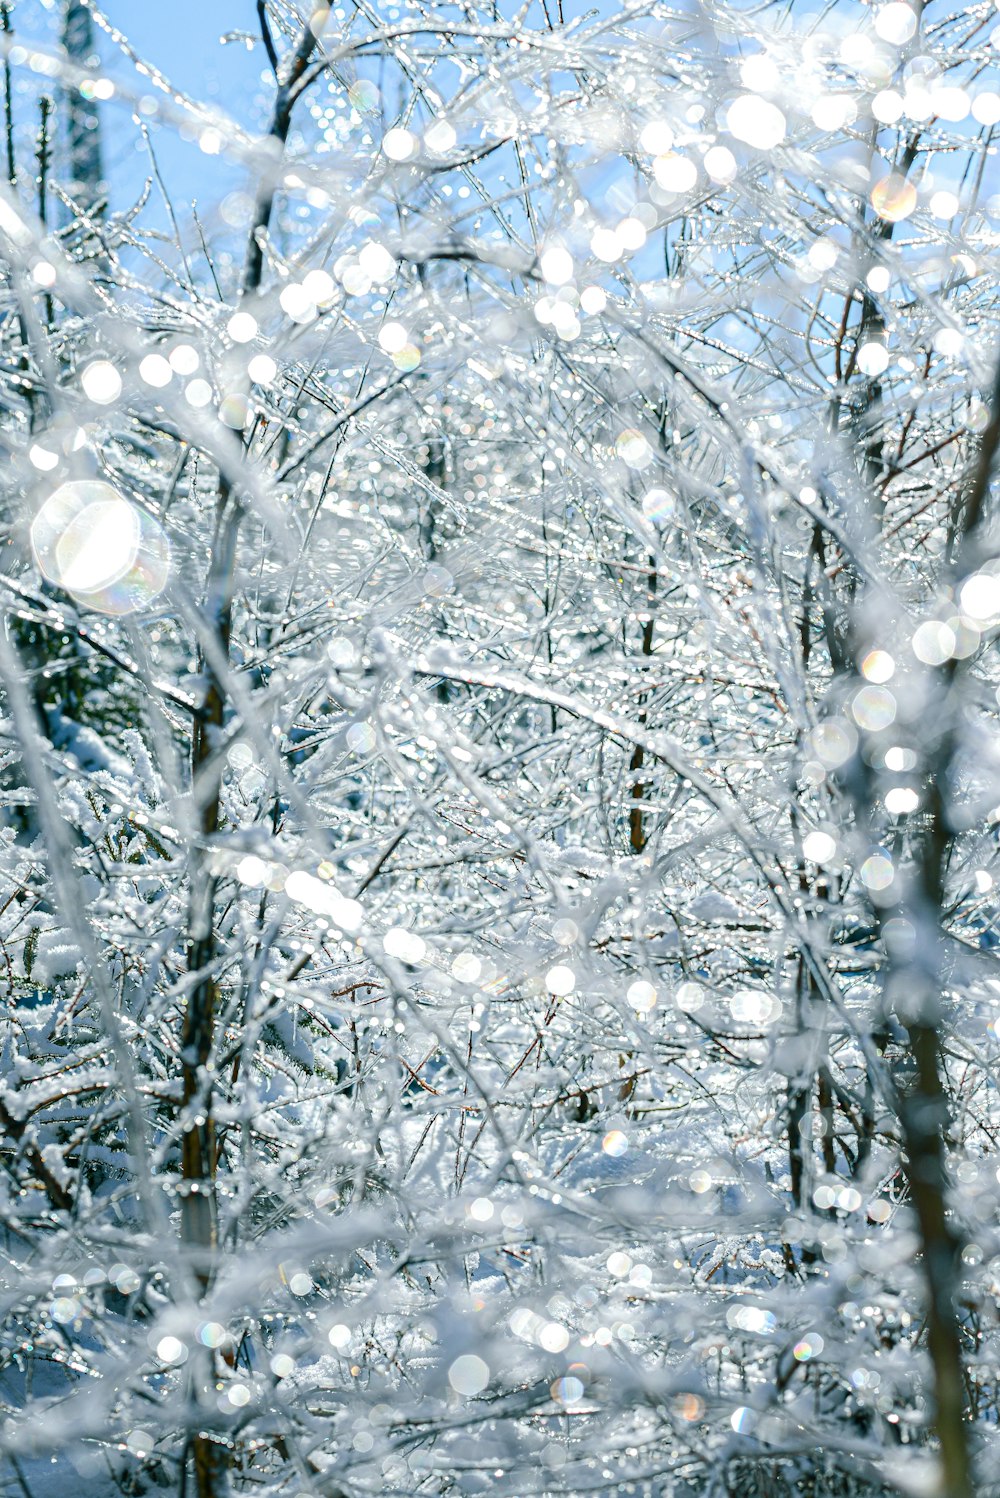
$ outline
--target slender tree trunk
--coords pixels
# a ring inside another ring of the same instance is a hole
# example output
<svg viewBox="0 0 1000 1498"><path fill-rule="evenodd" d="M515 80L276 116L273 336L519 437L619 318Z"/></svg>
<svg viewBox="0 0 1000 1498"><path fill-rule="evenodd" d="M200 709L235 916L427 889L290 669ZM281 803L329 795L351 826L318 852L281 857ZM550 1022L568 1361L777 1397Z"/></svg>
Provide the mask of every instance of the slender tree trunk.
<svg viewBox="0 0 1000 1498"><path fill-rule="evenodd" d="M934 1422L941 1453L944 1498L973 1498L974 1486L959 1306L962 1291L961 1232L948 1210L948 1143L952 1128L941 1035L941 996L946 983L942 923L946 905L945 872L954 832L946 799L959 771L961 720L956 690L965 664L951 658L936 673L937 700L926 721L944 725L925 753L924 776L927 786L926 822L914 841L915 865L912 894L898 909L911 925L915 938L907 945L889 945L885 996L906 1027L908 1046L896 1070L899 1119L905 1152L904 1167L919 1233L927 1312L927 1344L932 1364L935 1402ZM990 416L968 484L960 484L955 509L959 539L953 583L980 564L986 502L1000 440L1000 367L998 363Z"/></svg>
<svg viewBox="0 0 1000 1498"><path fill-rule="evenodd" d="M213 1111L213 1073L210 1068L219 1006L219 963L222 956L215 919L215 904L219 881L202 851L221 826L223 761L219 748L228 708L228 673L236 579L237 545L243 512L241 499L224 476L219 479L214 540L203 612L208 624L209 639L198 655L207 687L194 727L191 750L191 773L200 845L191 856L187 953L188 969L194 979L187 1006L182 1039L183 1090L181 1232L184 1248L192 1256L203 1292L210 1285L217 1242L217 1184L218 1152ZM316 46L318 30L307 24L286 67L280 68L270 136L283 149L309 60ZM192 1436L191 1453L197 1498L223 1498L228 1489L229 1449L201 1429ZM272 216L277 166L268 159L248 244L242 284L243 298L258 292L263 274L263 240Z"/></svg>
<svg viewBox="0 0 1000 1498"><path fill-rule="evenodd" d="M65 108L69 162L69 190L76 201L87 211L101 211L106 191L99 114L96 102L85 98L72 84L66 91ZM71 62L80 67L92 67L97 56L94 39L93 21L88 7L79 0L65 0L62 33L63 44Z"/></svg>
<svg viewBox="0 0 1000 1498"><path fill-rule="evenodd" d="M941 918L944 907L944 868L951 836L941 787L948 782L955 758L955 734L952 728L943 737L930 767L929 824L918 844L917 888L905 911L916 935L909 950L895 957L890 944L887 997L905 1025L908 1043L905 1056L896 1068L899 1118L905 1152L904 1167L920 1237L921 1261L926 1293L927 1343L933 1369L936 1429L940 1445L945 1498L972 1498L974 1488L965 1401L965 1384L959 1308L962 1281L961 1232L948 1210L948 1147L952 1126L941 1041L941 994L946 978L943 966Z"/></svg>

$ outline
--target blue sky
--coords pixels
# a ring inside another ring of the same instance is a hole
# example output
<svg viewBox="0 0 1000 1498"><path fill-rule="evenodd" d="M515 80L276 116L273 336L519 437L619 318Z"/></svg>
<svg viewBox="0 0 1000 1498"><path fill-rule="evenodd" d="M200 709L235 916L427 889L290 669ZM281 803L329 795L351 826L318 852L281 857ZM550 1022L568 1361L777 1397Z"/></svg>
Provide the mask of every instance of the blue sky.
<svg viewBox="0 0 1000 1498"><path fill-rule="evenodd" d="M221 44L222 31L243 30L258 35L255 0L172 0L158 4L153 0L102 0L104 13L126 36L138 55L156 66L180 90L198 100L217 103L246 126L261 128L265 121L270 90L260 82L267 65L262 46L248 51L243 43ZM196 146L180 139L176 129L152 129L160 168L182 218L193 197L207 207L240 181L222 157L205 157ZM148 161L128 102L111 101L100 106L105 167L110 180L112 208L125 208L141 190L148 171ZM22 169L34 158L38 114L37 97L41 91L54 92L56 85L15 60L16 126ZM56 42L63 0L19 0L13 11L15 39L39 37L50 47ZM143 81L112 39L95 27L96 47L110 76L135 87ZM154 203L150 212L160 217Z"/></svg>
<svg viewBox="0 0 1000 1498"><path fill-rule="evenodd" d="M240 29L257 33L254 0L173 0L165 7L146 0L105 0L105 14L126 34L138 54L154 63L179 89L201 100L218 103L247 126L260 123L260 106L264 95L259 76L267 61L260 46L249 52L239 43L219 44L222 32ZM179 139L174 131L161 130L154 136L159 165L170 190L177 195L179 208L195 196L206 203L216 201L226 185L236 184L234 174L221 158L206 158L196 147ZM135 128L124 108L112 105L103 107L104 141L116 197L137 189L146 173L146 158L134 152ZM123 65L114 61L115 47L105 36L97 41L103 58L117 74ZM129 156L135 155L135 171L130 170Z"/></svg>
<svg viewBox="0 0 1000 1498"><path fill-rule="evenodd" d="M253 85L265 63L262 50L249 54L239 45L220 46L220 37L224 31L242 30L258 34L254 0L171 0L168 6L157 5L147 0L104 0L105 15L125 33L140 55L156 62L179 87L200 97L220 95L234 112L246 118L247 84ZM101 44L102 55L107 57L112 49L105 39Z"/></svg>

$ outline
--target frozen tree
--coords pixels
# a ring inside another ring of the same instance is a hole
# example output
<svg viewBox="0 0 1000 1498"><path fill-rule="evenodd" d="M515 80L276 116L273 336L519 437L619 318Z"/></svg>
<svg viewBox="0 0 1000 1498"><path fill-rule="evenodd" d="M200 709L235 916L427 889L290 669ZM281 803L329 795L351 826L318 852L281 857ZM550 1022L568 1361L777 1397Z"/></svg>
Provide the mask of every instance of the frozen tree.
<svg viewBox="0 0 1000 1498"><path fill-rule="evenodd" d="M1000 425L996 340L1000 25L984 5L596 6L329 5L263 0L219 18L259 63L257 117L190 99L89 0L63 7L2 6L7 170L0 201L4 598L0 943L7 983L1 1100L3 1457L21 1493L175 1490L183 1494L844 1495L994 1493L998 1488L997 854L1000 559L993 480ZM161 169L158 143L176 131L230 173L218 201ZM126 202L92 128L96 110L147 153L148 182Z"/></svg>

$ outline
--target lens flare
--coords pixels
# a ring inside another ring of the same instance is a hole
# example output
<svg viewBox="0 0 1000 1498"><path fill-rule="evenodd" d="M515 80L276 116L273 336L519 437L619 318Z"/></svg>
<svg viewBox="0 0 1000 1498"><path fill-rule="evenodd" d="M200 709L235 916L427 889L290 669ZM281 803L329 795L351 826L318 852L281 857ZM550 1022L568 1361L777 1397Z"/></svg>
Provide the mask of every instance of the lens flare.
<svg viewBox="0 0 1000 1498"><path fill-rule="evenodd" d="M31 524L31 547L38 566L45 578L70 593L81 605L109 615L125 615L148 607L165 586L169 572L170 546L159 524L101 480L83 480L64 483L47 499Z"/></svg>
<svg viewBox="0 0 1000 1498"><path fill-rule="evenodd" d="M883 221L894 223L909 217L917 206L917 190L911 182L898 173L892 173L873 188L871 195L872 206Z"/></svg>

